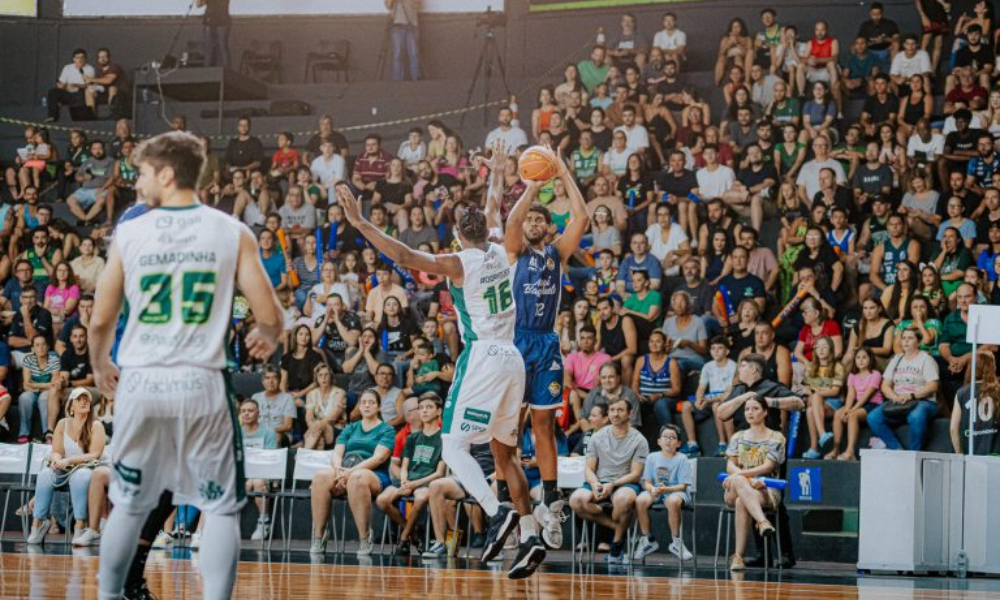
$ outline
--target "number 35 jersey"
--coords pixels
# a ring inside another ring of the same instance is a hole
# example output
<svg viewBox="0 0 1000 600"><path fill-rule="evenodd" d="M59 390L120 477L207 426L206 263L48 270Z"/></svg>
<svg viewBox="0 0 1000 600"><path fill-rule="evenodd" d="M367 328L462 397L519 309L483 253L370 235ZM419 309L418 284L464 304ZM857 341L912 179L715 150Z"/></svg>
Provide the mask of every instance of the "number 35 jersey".
<svg viewBox="0 0 1000 600"><path fill-rule="evenodd" d="M113 240L123 264L125 296L128 308L128 318L117 361L123 368L189 366L220 370L226 367L226 345L229 330L242 225L231 217L215 209L198 204L189 207L154 209L135 219L119 225Z"/></svg>
<svg viewBox="0 0 1000 600"><path fill-rule="evenodd" d="M464 280L460 287L450 283L452 298L458 317L459 330L465 343L480 340L513 342L515 329L515 303L512 287L512 270L505 249L500 245L489 243L485 251L475 248L465 249L457 254L463 266Z"/></svg>

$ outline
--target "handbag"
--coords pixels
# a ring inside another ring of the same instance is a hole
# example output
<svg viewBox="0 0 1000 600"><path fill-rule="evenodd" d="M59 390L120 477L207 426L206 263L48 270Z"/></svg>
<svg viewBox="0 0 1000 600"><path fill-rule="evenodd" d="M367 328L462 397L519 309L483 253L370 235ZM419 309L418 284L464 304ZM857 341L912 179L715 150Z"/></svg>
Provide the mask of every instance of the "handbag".
<svg viewBox="0 0 1000 600"><path fill-rule="evenodd" d="M906 421L910 412L918 406L919 398L902 403L887 401L883 403L883 414L886 419L890 421L899 422Z"/></svg>
<svg viewBox="0 0 1000 600"><path fill-rule="evenodd" d="M54 488L59 488L65 486L69 481L72 474L81 468L94 469L100 465L100 460L93 460L77 464L66 470L57 470L52 468L52 461L47 456L42 463L52 471L52 482Z"/></svg>

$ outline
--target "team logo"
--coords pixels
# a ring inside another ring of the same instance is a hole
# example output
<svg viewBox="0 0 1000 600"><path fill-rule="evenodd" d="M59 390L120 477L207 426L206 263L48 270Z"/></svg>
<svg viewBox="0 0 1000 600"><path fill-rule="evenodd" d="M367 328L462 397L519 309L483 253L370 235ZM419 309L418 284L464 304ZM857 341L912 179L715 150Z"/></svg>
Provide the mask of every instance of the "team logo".
<svg viewBox="0 0 1000 600"><path fill-rule="evenodd" d="M557 382L553 381L548 387L548 391L554 398L559 396L561 392L561 385Z"/></svg>
<svg viewBox="0 0 1000 600"><path fill-rule="evenodd" d="M199 485L199 493L202 498L207 501L212 501L217 500L223 496L224 490L219 484L213 481L208 481Z"/></svg>
<svg viewBox="0 0 1000 600"><path fill-rule="evenodd" d="M551 270L555 269L555 262L551 257L546 260L546 269Z"/></svg>
<svg viewBox="0 0 1000 600"><path fill-rule="evenodd" d="M490 356L494 356L498 354L499 350L498 346L494 345L491 345L488 349L488 355Z"/></svg>
<svg viewBox="0 0 1000 600"><path fill-rule="evenodd" d="M549 369L551 371L558 371L562 369L562 366L558 360L554 360L551 365Z"/></svg>

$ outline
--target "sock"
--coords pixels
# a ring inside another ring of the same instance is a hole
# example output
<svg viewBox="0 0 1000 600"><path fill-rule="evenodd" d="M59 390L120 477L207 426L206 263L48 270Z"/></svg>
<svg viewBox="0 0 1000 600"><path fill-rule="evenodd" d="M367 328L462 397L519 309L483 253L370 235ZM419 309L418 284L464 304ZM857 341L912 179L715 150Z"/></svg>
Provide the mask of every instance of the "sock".
<svg viewBox="0 0 1000 600"><path fill-rule="evenodd" d="M520 531L520 541L523 542L527 541L531 537L537 535L536 523L532 514L528 514L520 517L519 521Z"/></svg>
<svg viewBox="0 0 1000 600"><path fill-rule="evenodd" d="M508 484L505 480L501 480L497 479L497 488L498 492L497 495L499 502L511 502L511 496Z"/></svg>
<svg viewBox="0 0 1000 600"><path fill-rule="evenodd" d="M100 550L99 583L99 599L104 600L116 600L121 598L128 568L136 551L139 533L147 518L144 514L129 514L123 507L112 511L103 534Z"/></svg>
<svg viewBox="0 0 1000 600"><path fill-rule="evenodd" d="M679 547L683 545L683 541L680 537L674 536L672 539L673 543L677 545Z"/></svg>
<svg viewBox="0 0 1000 600"><path fill-rule="evenodd" d="M499 510L500 502L487 481L482 469L469 452L470 444L457 439L451 435L443 435L442 440L442 454L444 462L451 468L455 476L480 505L486 514L490 517L494 516Z"/></svg>
<svg viewBox="0 0 1000 600"><path fill-rule="evenodd" d="M200 557L200 568L203 580L205 598L230 598L232 595L240 546L240 537L238 515L204 515L205 520Z"/></svg>
<svg viewBox="0 0 1000 600"><path fill-rule="evenodd" d="M560 498L556 480L542 480L543 492L543 504L550 506Z"/></svg>
<svg viewBox="0 0 1000 600"><path fill-rule="evenodd" d="M150 543L146 543L140 542L138 546L134 557L130 565L125 582L125 591L138 589L141 585L144 579L143 574L148 557L152 548Z"/></svg>
<svg viewBox="0 0 1000 600"><path fill-rule="evenodd" d="M652 542L656 542L656 536L651 533L647 533L649 534L644 534L648 541L652 543Z"/></svg>

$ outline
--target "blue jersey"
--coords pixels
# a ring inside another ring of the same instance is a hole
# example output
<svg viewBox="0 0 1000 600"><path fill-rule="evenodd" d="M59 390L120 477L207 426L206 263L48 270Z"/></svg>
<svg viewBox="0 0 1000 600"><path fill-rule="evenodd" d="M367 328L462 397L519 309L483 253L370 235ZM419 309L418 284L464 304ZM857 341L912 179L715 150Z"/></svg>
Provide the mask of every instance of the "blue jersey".
<svg viewBox="0 0 1000 600"><path fill-rule="evenodd" d="M514 282L516 313L516 329L546 332L553 332L558 314L561 292L561 262L558 250L553 245L545 245L543 253L529 247L518 259L515 265Z"/></svg>

